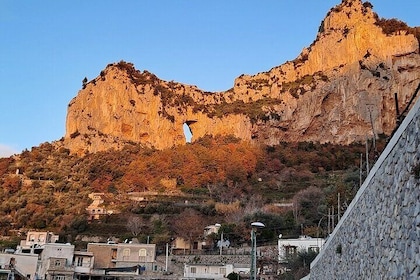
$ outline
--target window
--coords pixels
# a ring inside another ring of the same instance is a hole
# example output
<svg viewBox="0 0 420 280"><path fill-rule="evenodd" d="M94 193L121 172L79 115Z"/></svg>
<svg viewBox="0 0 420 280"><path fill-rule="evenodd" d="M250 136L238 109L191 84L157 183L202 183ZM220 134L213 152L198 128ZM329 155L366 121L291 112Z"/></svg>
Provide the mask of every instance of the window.
<svg viewBox="0 0 420 280"><path fill-rule="evenodd" d="M219 274L224 275L226 275L226 268L222 267L224 268L220 268L219 273Z"/></svg>
<svg viewBox="0 0 420 280"><path fill-rule="evenodd" d="M78 257L77 260L77 266L83 266L83 258L82 257Z"/></svg>
<svg viewBox="0 0 420 280"><path fill-rule="evenodd" d="M308 248L308 252L312 252L319 253L319 247L316 246L312 246Z"/></svg>
<svg viewBox="0 0 420 280"><path fill-rule="evenodd" d="M45 240L45 237L42 233L39 237L39 241L42 242L46 241Z"/></svg>
<svg viewBox="0 0 420 280"><path fill-rule="evenodd" d="M190 267L190 271L192 274L196 274L197 272L196 271L196 267Z"/></svg>
<svg viewBox="0 0 420 280"><path fill-rule="evenodd" d="M117 249L112 249L111 256L112 259L116 259L117 257Z"/></svg>
<svg viewBox="0 0 420 280"><path fill-rule="evenodd" d="M61 266L61 260L55 260L54 264L57 268L57 266Z"/></svg>
<svg viewBox="0 0 420 280"><path fill-rule="evenodd" d="M297 254L297 247L295 246L285 246L286 257L287 256L292 256Z"/></svg>
<svg viewBox="0 0 420 280"><path fill-rule="evenodd" d="M123 251L123 257L129 257L130 255L130 249L129 248L125 248Z"/></svg>
<svg viewBox="0 0 420 280"><path fill-rule="evenodd" d="M35 237L32 233L29 237L30 242L31 241L34 241L35 239Z"/></svg>
<svg viewBox="0 0 420 280"><path fill-rule="evenodd" d="M146 249L140 249L139 252L139 261L143 262L146 261L147 252Z"/></svg>
<svg viewBox="0 0 420 280"><path fill-rule="evenodd" d="M55 280L65 280L65 276L63 275L56 275L52 278Z"/></svg>

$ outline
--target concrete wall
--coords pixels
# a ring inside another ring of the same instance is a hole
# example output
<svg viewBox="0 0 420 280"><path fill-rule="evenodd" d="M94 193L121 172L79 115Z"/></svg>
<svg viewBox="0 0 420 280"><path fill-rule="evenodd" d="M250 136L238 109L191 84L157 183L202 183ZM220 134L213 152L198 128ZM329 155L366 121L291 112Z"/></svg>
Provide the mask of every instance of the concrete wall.
<svg viewBox="0 0 420 280"><path fill-rule="evenodd" d="M329 238L321 252L311 265L310 279L420 279L420 181L419 177L420 155L420 99L419 99L396 132L373 168L351 204Z"/></svg>

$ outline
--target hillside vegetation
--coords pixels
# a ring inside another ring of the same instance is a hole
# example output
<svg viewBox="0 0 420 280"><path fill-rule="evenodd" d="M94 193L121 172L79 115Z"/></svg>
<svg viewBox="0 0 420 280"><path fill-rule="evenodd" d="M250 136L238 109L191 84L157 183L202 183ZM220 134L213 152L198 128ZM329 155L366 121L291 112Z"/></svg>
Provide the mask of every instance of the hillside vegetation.
<svg viewBox="0 0 420 280"><path fill-rule="evenodd" d="M148 237L158 244L164 244L173 236L184 236L188 239L198 238L207 224L222 223L226 234L235 243L247 241L249 222L257 218L267 224L266 237L262 241L274 241L279 233L291 236L301 234L303 229L307 234L317 234L317 224L330 207L337 205L337 193L340 192L343 210L349 202L359 187L360 158L365 152L365 143L346 146L312 143L285 143L275 146L254 146L233 137L204 137L193 143L160 151L129 144L121 151L111 150L80 157L70 154L68 150L49 143L45 143L12 157L0 159L0 235L10 235L16 230L24 231L30 229L58 231L65 241L74 242L80 235L125 238L135 236L140 239ZM98 221L89 222L85 208L92 202L87 195L93 192L105 193L104 207L115 212ZM144 201L130 200L133 192L142 194ZM295 202L295 207L279 207L276 203ZM378 152L384 147L384 140L377 140L376 144ZM376 156L372 152L371 161Z"/></svg>

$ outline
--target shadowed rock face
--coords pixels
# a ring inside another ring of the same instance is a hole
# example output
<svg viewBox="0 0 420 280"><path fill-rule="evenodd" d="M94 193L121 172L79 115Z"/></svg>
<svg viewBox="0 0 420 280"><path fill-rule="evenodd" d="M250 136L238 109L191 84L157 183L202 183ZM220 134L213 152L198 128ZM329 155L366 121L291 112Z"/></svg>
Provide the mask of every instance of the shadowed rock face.
<svg viewBox="0 0 420 280"><path fill-rule="evenodd" d="M321 25L315 41L294 60L253 76L243 75L235 79L233 88L223 92L205 92L194 86L160 80L149 72L136 70L132 64L124 62L108 65L97 78L88 82L68 106L64 145L74 153L95 152L112 148L121 148L126 142L134 142L159 149L186 144L182 125L187 124L193 135L192 141L206 135L233 135L244 140L262 144L275 145L282 141L310 141L346 144L379 134L390 134L395 127L396 117L394 93L398 94L400 110L406 106L420 81L420 66L419 41L413 34L420 29L410 28L399 21L380 21L369 5L358 0L346 1L330 10Z"/></svg>

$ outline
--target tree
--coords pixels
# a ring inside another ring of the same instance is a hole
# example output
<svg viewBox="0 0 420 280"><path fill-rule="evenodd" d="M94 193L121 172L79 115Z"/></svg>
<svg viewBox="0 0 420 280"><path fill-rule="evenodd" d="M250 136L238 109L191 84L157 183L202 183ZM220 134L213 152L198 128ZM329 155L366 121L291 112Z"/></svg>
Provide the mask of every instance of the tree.
<svg viewBox="0 0 420 280"><path fill-rule="evenodd" d="M69 226L68 231L70 234L71 235L74 237L79 233L80 233L86 230L88 226L88 222L86 216L82 215L81 215L74 217Z"/></svg>
<svg viewBox="0 0 420 280"><path fill-rule="evenodd" d="M318 208L322 205L324 198L324 194L321 189L313 186L308 188L300 191L295 195L293 199L295 215L296 222L304 222L310 224L315 224L319 217Z"/></svg>
<svg viewBox="0 0 420 280"><path fill-rule="evenodd" d="M309 274L310 270L310 263L314 260L318 253L313 251L300 250L296 255L290 255L287 259L287 268L290 270L283 274L282 274L280 279L300 279Z"/></svg>
<svg viewBox="0 0 420 280"><path fill-rule="evenodd" d="M150 219L150 223L152 226L151 230L153 237L152 236L153 243L157 244L157 246L162 246L170 241L170 231L168 227L168 222L166 218L166 216L155 214L153 214Z"/></svg>
<svg viewBox="0 0 420 280"><path fill-rule="evenodd" d="M85 77L82 81L82 88L85 89L88 81L87 77Z"/></svg>
<svg viewBox="0 0 420 280"><path fill-rule="evenodd" d="M3 188L9 192L9 194L17 193L16 192L20 189L22 184L21 180L18 176L10 175L5 178L2 184Z"/></svg>
<svg viewBox="0 0 420 280"><path fill-rule="evenodd" d="M130 216L128 219L127 224L127 228L134 236L138 236L138 234L140 234L142 229L145 225L145 223L142 217L140 216Z"/></svg>
<svg viewBox="0 0 420 280"><path fill-rule="evenodd" d="M204 230L205 225L203 224L204 220L202 216L195 210L191 208L187 208L181 213L176 218L173 224L174 230L179 237L183 238L189 242L191 250L193 248L192 243L203 236Z"/></svg>
<svg viewBox="0 0 420 280"><path fill-rule="evenodd" d="M239 274L234 272L231 272L231 273L227 275L227 278L230 280L241 280L241 278Z"/></svg>
<svg viewBox="0 0 420 280"><path fill-rule="evenodd" d="M248 228L242 223L223 223L220 228L218 234L217 238L219 241L221 237L221 233L223 232L224 238L225 240L229 240L231 246L232 245L233 246L238 245L244 242L249 239L249 228Z"/></svg>

